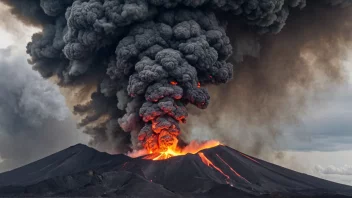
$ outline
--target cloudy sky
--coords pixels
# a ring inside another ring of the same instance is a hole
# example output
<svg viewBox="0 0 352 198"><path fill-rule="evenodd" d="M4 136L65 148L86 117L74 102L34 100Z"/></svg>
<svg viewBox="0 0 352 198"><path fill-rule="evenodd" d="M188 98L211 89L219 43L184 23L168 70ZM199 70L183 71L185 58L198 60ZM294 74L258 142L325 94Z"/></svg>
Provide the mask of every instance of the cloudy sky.
<svg viewBox="0 0 352 198"><path fill-rule="evenodd" d="M352 124L351 120L352 116L352 79L344 85L328 93L323 94L319 96L319 100L315 100L310 104L305 116L301 117L301 122L299 126L287 128L278 141L279 145L278 150L283 151L286 160L274 161L272 162L303 172L341 183L352 185ZM1 107L8 106L5 100L0 96L0 145L4 142L18 142L14 145L0 146L0 156L3 161L0 165L0 171L7 170L13 167L13 163L4 163L7 161L15 161L16 166L39 158L65 148L70 145L81 142L82 143L87 143L87 137L81 134L75 127L74 121L69 113L61 117L57 117L49 114L42 114L46 112L42 108L44 104L38 104L33 101L26 103L21 102L20 105L15 104L16 111L10 113L17 117L18 109L31 113L35 112L41 120L27 124L35 130L40 129L41 137L44 135L44 139L40 138L29 140L29 136L18 134L14 135L7 131L3 125L7 118L6 114L9 110ZM25 86L26 81L18 80L18 86L21 90L21 100L28 101L32 96L36 96L38 90L43 86L52 93L59 95L53 99L49 98L46 102L58 104L54 112L66 112L64 98L59 93L59 89L54 85L48 81L41 79L37 73L30 70L30 66L26 62L27 57L24 47L29 40L33 32L39 31L32 27L25 27L12 18L4 17L9 15L6 7L0 6L0 73L6 73L8 79L12 79L23 78L17 73L22 73L25 78L34 79L35 84L29 87ZM30 158L23 161L19 161L22 155L18 154L25 149L33 151ZM351 72L348 71L352 62L352 57L351 60L346 60L346 74L352 76ZM54 130L45 128L45 122L50 122L50 126L65 126ZM22 142L30 142L38 145L36 149L32 149L28 146L22 145ZM0 79L0 88L8 84ZM48 148L45 153L41 152L43 148ZM21 156L11 158L10 155L16 155ZM25 94L23 94L29 92L29 96ZM22 90L30 90L26 92Z"/></svg>
<svg viewBox="0 0 352 198"><path fill-rule="evenodd" d="M352 185L352 107L352 72L350 71L352 62L352 58L345 61L346 69L346 73L350 80L340 87L336 87L328 93L320 94L318 100L311 102L305 116L301 117L301 122L298 126L287 128L277 142L280 144L280 150L283 150L287 158L291 158L291 164L286 161L278 162L285 166L330 180L345 184Z"/></svg>
<svg viewBox="0 0 352 198"><path fill-rule="evenodd" d="M65 99L61 94L59 88L51 82L42 78L37 72L33 71L27 61L26 48L26 43L30 40L33 33L40 30L35 28L24 26L13 17L9 17L9 13L6 7L0 5L0 94L0 172L15 168L46 156L75 144L80 143L85 143L89 140L81 131L77 130L76 124L69 109L66 105Z"/></svg>

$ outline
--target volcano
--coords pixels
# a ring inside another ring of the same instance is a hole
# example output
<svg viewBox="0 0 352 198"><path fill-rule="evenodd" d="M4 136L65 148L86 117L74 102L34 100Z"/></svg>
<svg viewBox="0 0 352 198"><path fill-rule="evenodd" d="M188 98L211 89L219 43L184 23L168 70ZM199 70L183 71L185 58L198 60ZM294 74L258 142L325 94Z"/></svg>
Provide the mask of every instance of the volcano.
<svg viewBox="0 0 352 198"><path fill-rule="evenodd" d="M331 182L293 171L264 161L247 155L229 147L221 145L192 154L174 157L164 160L147 160L142 157L136 158L131 158L122 154L116 155L107 154L81 144L78 144L37 161L16 169L0 174L0 197L115 197L197 197L201 198L214 197L348 197L352 196L352 187Z"/></svg>

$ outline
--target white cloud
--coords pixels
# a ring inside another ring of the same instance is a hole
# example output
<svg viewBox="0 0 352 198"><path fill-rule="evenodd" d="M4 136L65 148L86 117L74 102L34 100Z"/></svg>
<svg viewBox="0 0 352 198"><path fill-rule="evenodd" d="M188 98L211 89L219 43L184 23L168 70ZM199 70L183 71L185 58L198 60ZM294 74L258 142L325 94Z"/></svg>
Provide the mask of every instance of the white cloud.
<svg viewBox="0 0 352 198"><path fill-rule="evenodd" d="M352 178L351 176L341 175L334 175L318 174L312 174L312 175L320 178L323 179L331 181L338 183L347 185L352 186Z"/></svg>
<svg viewBox="0 0 352 198"><path fill-rule="evenodd" d="M346 165L339 167L332 165L326 166L328 167L323 167L320 165L316 165L314 168L316 172L321 173L319 174L323 174L332 175L330 174L339 175L351 175L352 177L352 166L350 165Z"/></svg>
<svg viewBox="0 0 352 198"><path fill-rule="evenodd" d="M14 43L14 41L12 39L11 35L5 31L1 29L0 30L0 49L4 49L8 47Z"/></svg>
<svg viewBox="0 0 352 198"><path fill-rule="evenodd" d="M281 166L300 172L331 181L352 186L352 173L351 175L352 167L352 158L349 156L352 156L352 150L345 150L343 151L324 152L320 151L287 151L283 152L283 157L279 159L275 159L271 160L273 162Z"/></svg>
<svg viewBox="0 0 352 198"><path fill-rule="evenodd" d="M31 26L27 26L23 24L14 17L11 14L8 6L5 5L0 2L0 48L6 48L16 43L19 44L23 44L22 47L27 45L25 44L30 40L33 33L36 32L40 31L40 29Z"/></svg>
<svg viewBox="0 0 352 198"><path fill-rule="evenodd" d="M352 186L352 166L350 165L337 166L331 165L324 167L320 165L316 165L311 172L312 175L328 180L343 184L350 185Z"/></svg>

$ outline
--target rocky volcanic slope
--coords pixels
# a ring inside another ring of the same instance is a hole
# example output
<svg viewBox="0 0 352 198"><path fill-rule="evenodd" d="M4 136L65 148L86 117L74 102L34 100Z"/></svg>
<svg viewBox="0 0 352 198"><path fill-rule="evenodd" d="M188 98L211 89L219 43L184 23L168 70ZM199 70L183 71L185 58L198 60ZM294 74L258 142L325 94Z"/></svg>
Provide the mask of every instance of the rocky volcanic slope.
<svg viewBox="0 0 352 198"><path fill-rule="evenodd" d="M337 197L347 197L352 196L352 187L347 186L327 181L286 169L249 156L225 146L220 146L202 151L201 153L176 157L161 161L144 160L140 158L133 159L123 155L111 155L99 152L84 145L78 144L43 159L17 169L0 174L0 197L18 197L22 196L43 197L186 197L195 197L199 198L216 197Z"/></svg>

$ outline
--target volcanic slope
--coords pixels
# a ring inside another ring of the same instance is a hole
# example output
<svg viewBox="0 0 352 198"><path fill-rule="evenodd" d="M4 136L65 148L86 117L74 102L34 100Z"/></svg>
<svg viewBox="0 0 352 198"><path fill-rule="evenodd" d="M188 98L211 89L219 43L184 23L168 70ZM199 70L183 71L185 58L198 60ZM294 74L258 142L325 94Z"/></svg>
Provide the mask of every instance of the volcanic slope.
<svg viewBox="0 0 352 198"><path fill-rule="evenodd" d="M202 151L196 154L190 154L159 161L147 160L140 158L130 158L124 155L111 155L99 152L84 145L79 144L17 169L0 174L0 197L18 197L22 196L47 197L130 197L219 197L347 197L352 196L352 187L338 184L286 169L247 155L225 146L219 146Z"/></svg>

